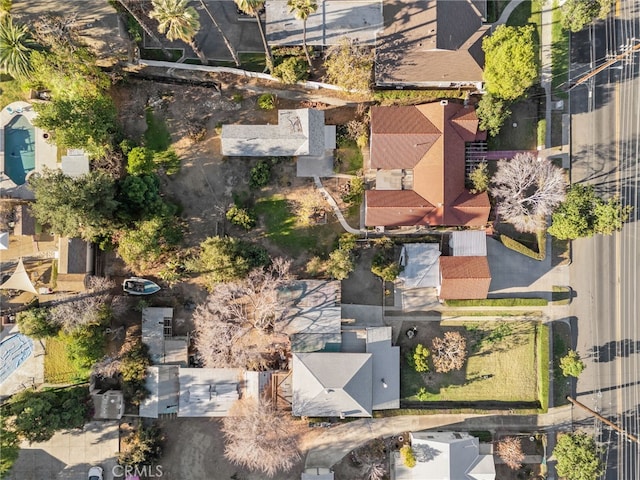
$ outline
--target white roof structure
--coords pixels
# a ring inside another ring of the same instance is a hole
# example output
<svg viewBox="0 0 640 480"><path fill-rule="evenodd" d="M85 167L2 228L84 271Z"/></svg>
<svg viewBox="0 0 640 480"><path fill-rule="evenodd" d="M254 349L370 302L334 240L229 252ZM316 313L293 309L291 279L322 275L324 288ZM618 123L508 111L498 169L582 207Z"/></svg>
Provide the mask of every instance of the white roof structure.
<svg viewBox="0 0 640 480"><path fill-rule="evenodd" d="M412 468L405 467L397 451L394 455L391 478L395 480L495 480L495 466L493 456L479 454L479 440L467 433L419 431L410 433L412 450L416 459L416 466Z"/></svg>
<svg viewBox="0 0 640 480"><path fill-rule="evenodd" d="M71 177L79 177L85 174L89 173L89 158L86 152L81 149L67 149L67 155L61 156L61 169L64 174Z"/></svg>
<svg viewBox="0 0 640 480"><path fill-rule="evenodd" d="M376 34L383 29L382 0L325 0L318 3L318 9L307 18L307 45L324 46L338 44L341 38L346 37L360 44L373 45L376 40ZM289 10L286 0L266 0L266 34L270 44L275 45L302 45L302 22L296 19Z"/></svg>
<svg viewBox="0 0 640 480"><path fill-rule="evenodd" d="M37 295L38 292L31 281L23 263L22 259L21 257L16 268L16 269L9 279L0 286L0 289L9 290L19 290L29 292Z"/></svg>
<svg viewBox="0 0 640 480"><path fill-rule="evenodd" d="M177 413L179 404L179 366L175 365L160 365L148 367L145 381L145 385L150 395L140 404L139 413L140 417L153 418L158 418L159 415Z"/></svg>
<svg viewBox="0 0 640 480"><path fill-rule="evenodd" d="M173 309L162 307L149 307L142 310L142 340L149 348L149 353L152 364L173 364L186 366L188 363L188 345L185 338L177 337L172 337L172 329Z"/></svg>
<svg viewBox="0 0 640 480"><path fill-rule="evenodd" d="M326 150L335 148L335 126L324 126L324 112L316 109L297 109L295 110L278 110L278 125L223 125L221 137L222 154L228 156L262 157L269 156L322 156ZM334 132L332 139L324 133L327 127ZM327 137L331 143L327 145Z"/></svg>
<svg viewBox="0 0 640 480"><path fill-rule="evenodd" d="M419 243L415 244L403 244L400 257L400 264L404 266L403 271L399 274L398 278L403 282L403 286L407 289L416 288L433 287L437 288L440 284L439 263L440 252L438 244L426 243Z"/></svg>
<svg viewBox="0 0 640 480"><path fill-rule="evenodd" d="M452 256L487 256L486 233L481 230L467 230L463 231L456 231L452 232L449 241L449 245L452 251Z"/></svg>
<svg viewBox="0 0 640 480"><path fill-rule="evenodd" d="M243 377L243 370L234 368L179 368L179 381L180 387L178 417L221 417L226 416L233 403L239 399L240 393L240 383Z"/></svg>
<svg viewBox="0 0 640 480"><path fill-rule="evenodd" d="M9 233L7 232L0 232L0 250L4 250L8 249L9 245Z"/></svg>

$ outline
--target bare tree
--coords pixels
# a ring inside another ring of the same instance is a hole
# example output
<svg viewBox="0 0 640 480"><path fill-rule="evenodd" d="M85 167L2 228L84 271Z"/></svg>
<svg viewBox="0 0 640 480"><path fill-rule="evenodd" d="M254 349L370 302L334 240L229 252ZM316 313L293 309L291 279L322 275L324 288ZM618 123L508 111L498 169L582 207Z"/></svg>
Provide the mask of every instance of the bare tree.
<svg viewBox="0 0 640 480"><path fill-rule="evenodd" d="M496 453L508 467L514 470L520 469L525 458L525 455L522 448L521 438L509 436L503 438L496 443Z"/></svg>
<svg viewBox="0 0 640 480"><path fill-rule="evenodd" d="M506 221L512 223L518 231L527 232L534 232L546 227L546 216L550 215L558 204L564 200L566 183L562 169L555 166L547 158L539 158L530 153L516 154L511 160L499 160L497 171L493 177L491 192L498 200L498 214Z"/></svg>
<svg viewBox="0 0 640 480"><path fill-rule="evenodd" d="M290 414L278 412L268 401L261 401L248 397L235 403L229 411L229 416L224 418L222 429L226 440L225 457L230 461L254 471L259 471L272 478L278 471L289 471L301 457L295 432L294 421Z"/></svg>
<svg viewBox="0 0 640 480"><path fill-rule="evenodd" d="M59 301L53 307L50 311L51 317L51 321L60 325L64 330L68 332L72 331L78 327L91 324L102 323L105 318L104 314L110 301L111 294L111 290L115 285L111 280L101 277L90 277L87 281L87 292L80 294L65 297Z"/></svg>
<svg viewBox="0 0 640 480"><path fill-rule="evenodd" d="M449 331L444 333L444 338L435 337L432 341L432 356L434 367L437 372L444 373L454 370L458 370L462 368L466 359L467 354L466 347L466 339L458 332Z"/></svg>
<svg viewBox="0 0 640 480"><path fill-rule="evenodd" d="M196 309L193 316L195 327L194 343L204 362L207 367L231 367L240 366L237 358L233 357L233 347L235 343L248 329L241 326L239 322L232 320L221 315L218 303L219 299L209 296L204 304L199 305Z"/></svg>

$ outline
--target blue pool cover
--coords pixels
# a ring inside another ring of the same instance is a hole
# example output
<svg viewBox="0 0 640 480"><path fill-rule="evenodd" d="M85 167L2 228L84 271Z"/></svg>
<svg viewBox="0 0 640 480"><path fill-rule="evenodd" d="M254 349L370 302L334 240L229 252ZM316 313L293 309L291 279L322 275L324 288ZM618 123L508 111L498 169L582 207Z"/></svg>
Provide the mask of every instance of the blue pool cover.
<svg viewBox="0 0 640 480"><path fill-rule="evenodd" d="M4 339L0 344L0 385L23 363L33 354L33 341L28 337L22 334L14 334Z"/></svg>

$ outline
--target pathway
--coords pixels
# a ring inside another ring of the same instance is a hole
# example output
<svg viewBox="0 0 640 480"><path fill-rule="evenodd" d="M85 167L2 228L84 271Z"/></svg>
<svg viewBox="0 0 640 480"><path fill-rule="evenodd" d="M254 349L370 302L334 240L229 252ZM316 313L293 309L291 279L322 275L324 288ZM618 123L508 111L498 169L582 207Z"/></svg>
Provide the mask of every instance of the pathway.
<svg viewBox="0 0 640 480"><path fill-rule="evenodd" d="M319 177L314 176L314 181L317 188L330 205L342 226L347 232L359 235L363 232L362 231L354 228L349 225L346 221L335 200L324 187Z"/></svg>
<svg viewBox="0 0 640 480"><path fill-rule="evenodd" d="M509 17L518 6L526 0L512 0L505 8L497 21L493 23L493 28L506 23Z"/></svg>
<svg viewBox="0 0 640 480"><path fill-rule="evenodd" d="M553 1L542 2L542 6L541 49L541 86L545 89L546 107L545 112L546 126L545 147L551 147L552 109L551 83L552 81L552 37L553 15Z"/></svg>
<svg viewBox="0 0 640 480"><path fill-rule="evenodd" d="M524 431L549 430L569 428L572 421L572 410L570 406L550 408L548 413L537 415L506 415L502 411L492 415L468 414L407 415L401 416L358 420L332 427L313 438L305 446L308 450L305 464L306 468L318 467L329 468L342 459L347 453L372 439L394 435L404 432L438 428L457 429L464 431L477 430Z"/></svg>

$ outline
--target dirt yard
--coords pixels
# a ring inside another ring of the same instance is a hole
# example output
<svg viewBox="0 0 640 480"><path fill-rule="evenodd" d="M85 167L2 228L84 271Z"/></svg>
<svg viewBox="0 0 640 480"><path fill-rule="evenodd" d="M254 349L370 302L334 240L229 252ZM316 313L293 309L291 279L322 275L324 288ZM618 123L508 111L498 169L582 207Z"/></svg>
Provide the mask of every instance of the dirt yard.
<svg viewBox="0 0 640 480"><path fill-rule="evenodd" d="M226 233L257 240L265 235L261 225L248 233L228 225L224 216L226 209L237 197L254 199L275 194L284 195L289 201L298 199L313 188L311 179L296 178L294 161L282 161L273 167L271 183L259 192L250 192L248 186L249 172L259 159L225 158L220 152L219 126L227 123L272 124L277 123L277 109L288 108L315 107L325 110L326 124L343 124L354 118L356 108L348 106L335 107L306 100L302 94L299 99L278 98L275 110L267 111L257 108L258 94L226 87L222 95L212 88L168 84L139 80L130 80L116 85L111 91L117 105L123 130L129 138L141 143L146 129L145 108L151 108L155 116L165 122L171 135L172 145L182 160L181 172L173 176L162 176L162 187L166 196L180 205L186 225L185 247L196 246L209 236ZM201 141L194 141L188 133L195 128L204 128L206 133ZM261 240L273 255L288 255L268 242ZM336 179L328 185L329 190L340 189L340 182ZM295 259L300 266L305 259ZM335 231L340 229L329 225Z"/></svg>

